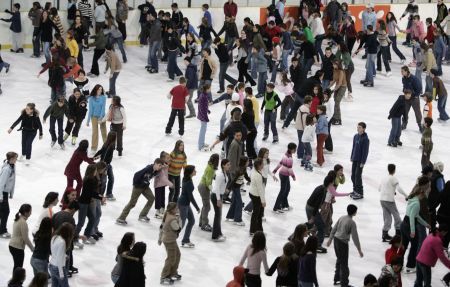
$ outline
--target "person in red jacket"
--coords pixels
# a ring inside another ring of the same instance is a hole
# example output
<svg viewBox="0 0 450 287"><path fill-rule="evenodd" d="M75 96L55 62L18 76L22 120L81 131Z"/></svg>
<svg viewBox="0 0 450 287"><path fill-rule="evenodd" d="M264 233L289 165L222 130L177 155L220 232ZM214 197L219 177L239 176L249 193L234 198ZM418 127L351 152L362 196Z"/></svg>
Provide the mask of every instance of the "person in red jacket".
<svg viewBox="0 0 450 287"><path fill-rule="evenodd" d="M244 285L244 280L245 270L243 266L236 266L235 268L234 266L233 273L234 279L231 281L227 283L226 287L243 287Z"/></svg>
<svg viewBox="0 0 450 287"><path fill-rule="evenodd" d="M80 171L80 167L83 161L87 162L89 164L94 164L93 159L87 156L87 150L90 143L86 140L80 141L79 146L75 151L65 169L64 174L67 178L67 185L66 190L73 187L73 181L75 180L77 183L76 189L77 193L77 198L79 198L83 183Z"/></svg>
<svg viewBox="0 0 450 287"><path fill-rule="evenodd" d="M431 268L435 266L438 259L448 268L450 269L450 259L445 255L443 247L442 238L445 237L448 232L448 226L444 225L440 225L438 229L429 234L423 242L420 250L416 258L417 265L416 266L417 269L415 285L413 286L423 286L427 287L431 286L431 279L432 275Z"/></svg>
<svg viewBox="0 0 450 287"><path fill-rule="evenodd" d="M225 17L226 17L234 18L235 20L237 14L238 8L237 4L232 1L234 0L228 0L224 5L224 13Z"/></svg>
<svg viewBox="0 0 450 287"><path fill-rule="evenodd" d="M427 32L425 39L426 40L428 44L430 44L434 43L434 32L436 29L437 28L433 25L433 21L432 18L426 18L426 22Z"/></svg>
<svg viewBox="0 0 450 287"><path fill-rule="evenodd" d="M400 235L396 235L390 240L389 244L392 246L390 248L386 250L385 255L385 261L386 265L391 265L394 258L403 258L405 251L404 247L402 246L401 237ZM402 287L401 273L398 273L398 276L397 287Z"/></svg>

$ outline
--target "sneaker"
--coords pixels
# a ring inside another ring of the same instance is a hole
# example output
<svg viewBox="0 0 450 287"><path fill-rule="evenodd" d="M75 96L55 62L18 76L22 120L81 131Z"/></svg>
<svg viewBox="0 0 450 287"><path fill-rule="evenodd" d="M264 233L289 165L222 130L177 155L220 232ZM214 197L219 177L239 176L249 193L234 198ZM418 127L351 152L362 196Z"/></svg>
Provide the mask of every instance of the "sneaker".
<svg viewBox="0 0 450 287"><path fill-rule="evenodd" d="M414 268L408 268L408 266L405 270L406 275L407 274L411 274L416 273L416 269Z"/></svg>
<svg viewBox="0 0 450 287"><path fill-rule="evenodd" d="M76 143L77 139L78 138L73 136L72 139L71 144L74 146Z"/></svg>
<svg viewBox="0 0 450 287"><path fill-rule="evenodd" d="M215 242L222 242L226 241L226 237L221 235L217 238L213 239L211 239Z"/></svg>
<svg viewBox="0 0 450 287"><path fill-rule="evenodd" d="M363 195L359 194L360 193L355 193L352 197L352 199L357 200L363 199L364 198Z"/></svg>
<svg viewBox="0 0 450 287"><path fill-rule="evenodd" d="M127 225L127 221L122 219L117 219L116 222L117 224L122 225Z"/></svg>
<svg viewBox="0 0 450 287"><path fill-rule="evenodd" d="M116 199L111 193L110 195L106 195L106 199L110 201L115 201Z"/></svg>
<svg viewBox="0 0 450 287"><path fill-rule="evenodd" d="M51 147L55 147L54 146L56 143L56 141L52 141L51 143Z"/></svg>
<svg viewBox="0 0 450 287"><path fill-rule="evenodd" d="M65 150L65 146L63 142L62 144L61 142L60 147L62 150Z"/></svg>
<svg viewBox="0 0 450 287"><path fill-rule="evenodd" d="M170 278L161 278L160 280L160 284L163 285L172 285L174 284L174 280Z"/></svg>
<svg viewBox="0 0 450 287"><path fill-rule="evenodd" d="M90 237L85 241L83 243L91 245L93 245L97 242L96 241L93 237Z"/></svg>
<svg viewBox="0 0 450 287"><path fill-rule="evenodd" d="M243 226L241 227L245 226L245 223L242 221L238 222L234 222L234 224L238 226Z"/></svg>
<svg viewBox="0 0 450 287"><path fill-rule="evenodd" d="M173 280L180 281L182 279L182 275L178 274L174 275L172 275L171 278Z"/></svg>
<svg viewBox="0 0 450 287"><path fill-rule="evenodd" d="M194 248L195 246L196 245L190 242L186 242L188 243L182 243L181 247L186 248Z"/></svg>
<svg viewBox="0 0 450 287"><path fill-rule="evenodd" d="M208 224L206 224L202 226L201 229L202 230L208 232L212 232L212 227Z"/></svg>
<svg viewBox="0 0 450 287"><path fill-rule="evenodd" d="M11 238L11 234L7 232L0 234L0 238L7 239Z"/></svg>
<svg viewBox="0 0 450 287"><path fill-rule="evenodd" d="M68 133L65 133L63 137L63 141L66 141L68 139L69 135Z"/></svg>
<svg viewBox="0 0 450 287"><path fill-rule="evenodd" d="M146 216L140 216L139 219L139 221L148 223L149 221L150 223L150 218L149 218Z"/></svg>

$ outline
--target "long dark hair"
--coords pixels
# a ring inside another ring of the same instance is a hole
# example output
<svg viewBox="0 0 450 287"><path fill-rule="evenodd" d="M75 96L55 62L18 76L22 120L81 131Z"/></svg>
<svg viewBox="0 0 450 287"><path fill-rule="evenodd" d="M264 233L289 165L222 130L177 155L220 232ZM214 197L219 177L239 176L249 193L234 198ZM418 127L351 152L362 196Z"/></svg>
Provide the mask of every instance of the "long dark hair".
<svg viewBox="0 0 450 287"><path fill-rule="evenodd" d="M253 255L257 253L266 249L266 238L263 232L261 231L256 231L252 239L252 246L253 250L251 255Z"/></svg>
<svg viewBox="0 0 450 287"><path fill-rule="evenodd" d="M21 286L25 280L26 276L26 271L25 269L21 267L17 267L13 272L13 276L12 277L8 283L8 286L20 285Z"/></svg>
<svg viewBox="0 0 450 287"><path fill-rule="evenodd" d="M192 175L195 170L195 166L193 165L187 165L184 169L183 181L187 181L192 180Z"/></svg>
<svg viewBox="0 0 450 287"><path fill-rule="evenodd" d="M94 96L95 97L97 96L97 92L100 88L102 89L102 93L104 93L105 90L104 89L102 85L98 84L96 85L95 85L93 89L91 91L90 96Z"/></svg>
<svg viewBox="0 0 450 287"><path fill-rule="evenodd" d="M26 212L27 213L31 212L32 208L30 204L22 204L19 210L16 214L15 216L15 220L13 221L17 221L19 220L21 215L23 216Z"/></svg>
<svg viewBox="0 0 450 287"><path fill-rule="evenodd" d="M44 217L41 222L38 230L35 234L34 237L34 241L36 242L40 241L44 241L50 242L50 240L52 236L52 223L50 218L48 217Z"/></svg>
<svg viewBox="0 0 450 287"><path fill-rule="evenodd" d="M112 101L112 105L119 107L123 107L123 105L121 103L121 98L118 96L113 96Z"/></svg>
<svg viewBox="0 0 450 287"><path fill-rule="evenodd" d="M38 112L36 108L34 103L27 103L26 107L28 107L33 111L33 115L36 115ZM22 115L26 115L26 108L24 108L21 112Z"/></svg>
<svg viewBox="0 0 450 287"><path fill-rule="evenodd" d="M90 178L94 178L95 176L96 170L97 172L97 168L96 164L89 164L86 169L85 173L84 180L86 180Z"/></svg>
<svg viewBox="0 0 450 287"><path fill-rule="evenodd" d="M104 141L103 147L107 148L107 147L111 146L115 146L115 144L117 137L117 133L114 131L110 131L107 136L105 143Z"/></svg>
<svg viewBox="0 0 450 287"><path fill-rule="evenodd" d="M307 254L309 252L313 252L311 253L316 254L318 245L318 239L315 235L308 237L308 238L301 252L301 256L303 256Z"/></svg>
<svg viewBox="0 0 450 287"><path fill-rule="evenodd" d="M397 20L394 14L395 13L389 12L386 14L386 23L388 23L392 21L398 22L397 21ZM388 16L391 15L391 17L389 20Z"/></svg>
<svg viewBox="0 0 450 287"><path fill-rule="evenodd" d="M215 153L211 155L209 160L208 163L209 164L213 166L214 170L217 170L218 168L220 158L219 154Z"/></svg>
<svg viewBox="0 0 450 287"><path fill-rule="evenodd" d="M180 152L179 149L180 145L185 143L181 140L177 140L175 144L173 152L176 154L183 153L181 154L185 155L184 149L183 152Z"/></svg>
<svg viewBox="0 0 450 287"><path fill-rule="evenodd" d="M43 208L47 208L49 207L51 203L55 202L58 198L59 194L56 192L49 192L46 196L44 201Z"/></svg>
<svg viewBox="0 0 450 287"><path fill-rule="evenodd" d="M297 258L297 256L295 252L295 245L291 242L287 242L283 247L283 254L280 258L277 268L278 273L282 275L286 275L288 273L289 269L289 264L291 260Z"/></svg>
<svg viewBox="0 0 450 287"><path fill-rule="evenodd" d="M244 109L245 113L250 114L248 115L254 116L253 105L252 101L249 99L244 99L243 106L244 104Z"/></svg>
<svg viewBox="0 0 450 287"><path fill-rule="evenodd" d="M126 233L125 233L121 240L121 242L119 246L117 248L117 252L119 255L123 253L123 252L127 252L130 251L135 239L135 234L132 232L128 232Z"/></svg>
<svg viewBox="0 0 450 287"><path fill-rule="evenodd" d="M269 152L269 149L265 148L260 148L259 152L258 153L258 158L263 159L264 159L264 155L268 152ZM268 157L267 159L267 163L270 163L270 159Z"/></svg>
<svg viewBox="0 0 450 287"><path fill-rule="evenodd" d="M74 230L73 226L69 223L65 222L56 230L54 234L54 238L57 236L59 236L64 240L66 245L65 248L67 251L71 246Z"/></svg>
<svg viewBox="0 0 450 287"><path fill-rule="evenodd" d="M47 287L48 283L48 274L45 272L37 272L30 283L29 287Z"/></svg>
<svg viewBox="0 0 450 287"><path fill-rule="evenodd" d="M130 256L134 257L139 258L140 261L142 261L144 256L146 252L146 244L143 242L137 242L130 251L129 254Z"/></svg>
<svg viewBox="0 0 450 287"><path fill-rule="evenodd" d="M85 153L87 153L87 150L89 146L89 144L88 140L84 139L79 142L79 145L77 149L75 150L77 151Z"/></svg>

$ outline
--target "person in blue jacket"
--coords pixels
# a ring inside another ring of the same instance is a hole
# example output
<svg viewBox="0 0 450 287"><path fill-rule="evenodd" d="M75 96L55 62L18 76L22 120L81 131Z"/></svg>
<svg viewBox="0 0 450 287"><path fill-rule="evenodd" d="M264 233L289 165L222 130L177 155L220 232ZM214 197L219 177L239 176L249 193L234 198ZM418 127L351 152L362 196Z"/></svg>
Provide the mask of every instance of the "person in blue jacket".
<svg viewBox="0 0 450 287"><path fill-rule="evenodd" d="M353 199L357 200L363 198L363 189L362 174L363 168L366 163L369 151L369 146L370 142L367 133L365 132L366 128L366 124L363 122L359 122L357 128L357 133L353 139L353 143L351 155L352 167L352 171L351 178L353 185L353 191L350 195Z"/></svg>
<svg viewBox="0 0 450 287"><path fill-rule="evenodd" d="M96 85L91 92L91 94L88 100L88 115L87 124L88 128L91 120L92 120L92 132L91 149L94 153L97 149L98 145L98 129L100 125L101 135L104 143L106 139L106 118L104 121L105 114L106 98L103 87L100 85Z"/></svg>
<svg viewBox="0 0 450 287"><path fill-rule="evenodd" d="M0 20L4 21L5 22L11 22L10 29L12 33L12 45L11 52L22 53L24 52L22 44L22 34L21 36L22 29L21 24L20 7L21 7L19 3L15 3L13 6L13 10L11 11L10 12L7 8L4 12L12 15L11 19L7 19L1 18Z"/></svg>

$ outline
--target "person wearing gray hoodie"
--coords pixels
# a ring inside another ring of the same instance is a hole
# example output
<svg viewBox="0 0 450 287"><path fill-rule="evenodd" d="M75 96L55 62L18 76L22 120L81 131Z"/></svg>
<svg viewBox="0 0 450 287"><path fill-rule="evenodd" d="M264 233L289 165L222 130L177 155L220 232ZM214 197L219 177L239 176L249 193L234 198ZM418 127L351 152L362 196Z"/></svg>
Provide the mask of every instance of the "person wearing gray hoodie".
<svg viewBox="0 0 450 287"><path fill-rule="evenodd" d="M0 238L9 238L12 236L7 231L7 222L10 211L9 205L8 198L13 198L15 187L15 180L16 176L15 169L15 164L18 158L18 154L14 152L9 152L6 154L6 158L2 167L0 171Z"/></svg>

